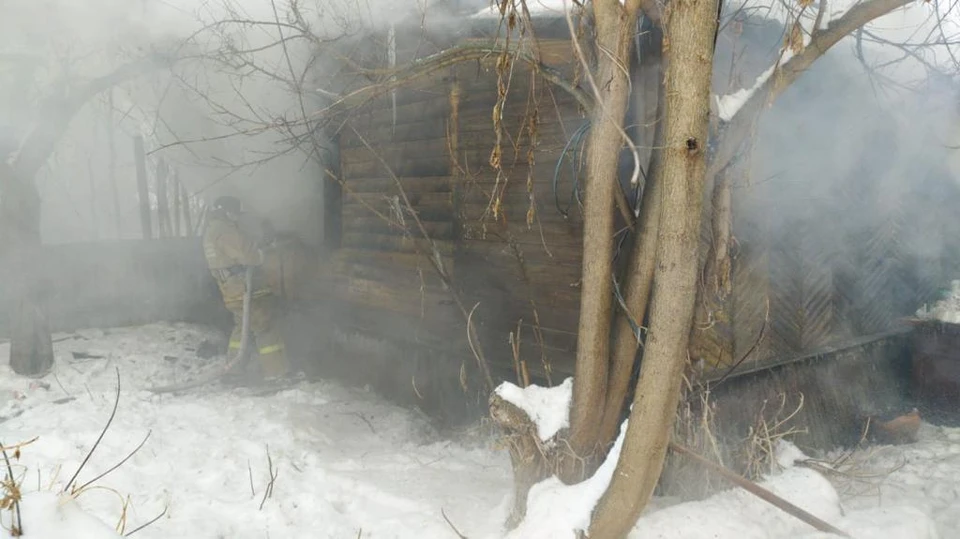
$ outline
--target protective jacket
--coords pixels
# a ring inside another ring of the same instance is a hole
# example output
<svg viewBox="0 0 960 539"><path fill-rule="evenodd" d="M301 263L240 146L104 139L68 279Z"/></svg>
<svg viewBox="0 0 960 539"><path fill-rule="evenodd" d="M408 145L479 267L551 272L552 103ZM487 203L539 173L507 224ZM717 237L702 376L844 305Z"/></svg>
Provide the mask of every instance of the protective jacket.
<svg viewBox="0 0 960 539"><path fill-rule="evenodd" d="M261 266L263 262L262 254L252 239L240 229L239 225L219 215L211 215L203 239L204 254L211 272L217 281L225 304L242 303L245 290L244 272L246 266ZM270 290L261 271L255 269L253 297L259 297L269 294Z"/></svg>
<svg viewBox="0 0 960 539"><path fill-rule="evenodd" d="M229 348L233 350L241 348L242 333L243 299L245 291L245 271L247 266L254 266L253 287L250 308L250 330L255 343L262 374L266 376L281 376L289 371L283 339L276 325L276 301L263 270L264 257L262 251L240 225L220 214L214 213L210 217L203 239L204 252L209 269L217 281L226 307L233 314L235 323L229 342Z"/></svg>

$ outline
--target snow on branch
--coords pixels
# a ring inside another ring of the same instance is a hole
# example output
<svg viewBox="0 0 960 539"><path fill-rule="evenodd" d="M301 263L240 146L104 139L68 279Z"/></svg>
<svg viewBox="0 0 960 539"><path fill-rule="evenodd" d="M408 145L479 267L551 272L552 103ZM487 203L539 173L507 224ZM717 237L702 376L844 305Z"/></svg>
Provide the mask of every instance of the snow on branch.
<svg viewBox="0 0 960 539"><path fill-rule="evenodd" d="M811 33L794 25L793 35L799 30L803 37L802 44L791 37L789 45L771 70L765 71L755 82L751 89L717 99L718 110L723 110L724 120L728 125L727 130L709 166L708 177L712 177L729 163L739 150L741 144L748 136L756 116L765 104L773 100L788 87L818 59L843 38L872 21L908 4L914 0L866 0L855 5L838 17L833 19L824 27L822 20Z"/></svg>

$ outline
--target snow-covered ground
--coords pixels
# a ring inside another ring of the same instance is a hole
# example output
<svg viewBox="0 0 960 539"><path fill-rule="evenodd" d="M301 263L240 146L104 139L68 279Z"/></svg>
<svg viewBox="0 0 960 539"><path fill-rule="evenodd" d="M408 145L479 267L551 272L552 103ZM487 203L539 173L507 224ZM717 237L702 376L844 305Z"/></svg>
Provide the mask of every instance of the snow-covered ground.
<svg viewBox="0 0 960 539"><path fill-rule="evenodd" d="M202 329L184 325L156 325L58 336L56 372L38 381L15 377L6 366L0 367L0 417L0 442L8 445L37 437L12 464L25 496L21 511L26 539L119 537L111 531L125 512L126 534L166 510L158 521L133 535L138 538L456 538L444 515L470 539L501 537L512 489L507 455L479 436L445 441L417 413L390 405L370 393L328 382L306 383L276 394L255 396L242 390L202 389L183 395L154 395L142 389L186 377L187 366L211 365L222 359L198 360L195 351L209 335ZM848 457L840 475L827 478L810 468L791 465L798 453L787 444L781 458L787 468L764 483L768 488L858 538L947 538L960 526L960 430L923 425L919 444L870 448ZM828 538L743 491L730 490L703 501L672 505L657 499L630 537L634 538ZM606 476L572 488L550 481L537 486L531 499L531 517L519 537L563 537L559 530L535 523L536 516L562 524L583 522L582 503L593 503L612 469L601 469ZM108 419L115 398L116 367L121 375L121 400L114 423L76 482L82 485L125 458L151 432L149 439L131 459L70 501L56 496L76 470ZM271 498L263 499L269 480L268 451L276 477ZM533 407L557 400L541 391L526 403ZM0 522L9 527L11 511L0 509ZM0 357L6 357L8 345L0 344ZM568 396L569 383L555 389Z"/></svg>
<svg viewBox="0 0 960 539"><path fill-rule="evenodd" d="M114 405L117 366L121 377L120 406L111 427L79 478L80 485L125 458L152 430L144 447L120 468L96 483L105 488L82 493L77 503L113 527L121 516L125 497L131 497L126 519L128 532L168 509L162 519L133 535L140 538L366 538L449 537L451 532L440 511L465 531L478 535L497 531L505 511L501 506L511 486L507 456L484 448L470 448L439 438L420 415L391 405L366 392L327 383L304 383L292 390L261 397L244 396L242 390L197 390L184 396L154 395L141 389L167 383L177 363L215 362L223 359L197 360L193 351L207 335L189 326L157 324L140 328L79 332L80 337L56 342L57 370L39 382L14 377L5 365L0 372L0 417L20 414L0 424L0 442L7 445L39 436L36 442L24 448L14 471L23 475L25 492L61 490L98 436ZM277 473L272 496L260 507L269 478L268 451ZM38 525L23 514L26 538ZM72 352L105 357L74 359ZM0 345L0 357L7 357L8 345ZM72 396L75 400L57 404L58 399ZM9 525L9 512L3 512L3 523Z"/></svg>

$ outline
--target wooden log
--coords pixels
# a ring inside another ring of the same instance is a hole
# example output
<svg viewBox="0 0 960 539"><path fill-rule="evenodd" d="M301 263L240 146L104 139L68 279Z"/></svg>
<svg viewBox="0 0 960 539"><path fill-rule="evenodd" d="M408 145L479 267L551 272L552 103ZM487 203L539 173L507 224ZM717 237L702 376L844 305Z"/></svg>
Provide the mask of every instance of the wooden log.
<svg viewBox="0 0 960 539"><path fill-rule="evenodd" d="M453 251L453 244L449 241L435 240L432 245L427 239L419 238L405 237L381 234L350 232L344 232L342 244L348 247L409 253L432 253L434 245L441 256L451 256Z"/></svg>
<svg viewBox="0 0 960 539"><path fill-rule="evenodd" d="M453 176L436 176L434 177L410 177L400 178L402 184L407 193L443 193L450 192L452 188ZM397 193L396 180L391 177L380 176L382 177L356 178L349 178L345 180L349 190L357 194L372 193Z"/></svg>
<svg viewBox="0 0 960 539"><path fill-rule="evenodd" d="M448 307L444 307L440 312L435 311L438 306L447 306L451 301L448 294L427 289L421 290L416 288L395 286L374 280L345 275L335 275L332 280L334 285L332 292L335 297L361 305L383 309L394 313L426 317L428 313L433 316L432 323L444 322L450 315Z"/></svg>
<svg viewBox="0 0 960 539"><path fill-rule="evenodd" d="M422 176L445 176L450 174L450 164L448 158L440 157L423 160L406 159L398 163L387 163L393 173L399 177ZM377 159L358 163L341 163L341 169L344 178L359 177L374 177L383 175L387 172L383 164Z"/></svg>
<svg viewBox="0 0 960 539"><path fill-rule="evenodd" d="M395 217L391 215L391 205L385 200L375 201L369 204L360 202L356 199L348 197L343 203L341 208L342 224L354 218L364 218L373 216L381 219L386 218L396 222ZM428 221L441 222L445 221L450 222L453 218L453 211L451 206L442 204L434 206L421 205L415 208L420 219ZM412 228L415 223L409 223Z"/></svg>
<svg viewBox="0 0 960 539"><path fill-rule="evenodd" d="M412 221L405 230L376 216L356 217L344 221L342 229L345 233L370 233L401 236L408 235L420 236L421 233ZM449 221L421 221L430 237L436 240L450 241L454 239L453 234L453 223Z"/></svg>

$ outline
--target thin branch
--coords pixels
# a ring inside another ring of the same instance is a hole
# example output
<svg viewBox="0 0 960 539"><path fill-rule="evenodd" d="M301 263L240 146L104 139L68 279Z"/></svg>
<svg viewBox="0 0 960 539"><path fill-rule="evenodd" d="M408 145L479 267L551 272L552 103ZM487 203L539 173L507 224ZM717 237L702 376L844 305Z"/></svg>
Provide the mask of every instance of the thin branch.
<svg viewBox="0 0 960 539"><path fill-rule="evenodd" d="M392 78L382 83L370 85L357 89L341 97L329 106L317 112L314 116L323 116L345 108L349 109L387 93L391 90L402 87L442 69L465 62L485 59L506 52L516 59L534 66L545 79L570 93L584 109L590 111L594 105L593 98L586 92L567 79L556 69L538 62L534 56L522 51L517 45L507 47L487 41L482 43L465 43L414 61L400 69L388 72Z"/></svg>
<svg viewBox="0 0 960 539"><path fill-rule="evenodd" d="M444 512L443 508L441 508L441 514L446 522L459 539L468 539L468 537L461 533L458 528L454 525Z"/></svg>
<svg viewBox="0 0 960 539"><path fill-rule="evenodd" d="M145 444L152 432L152 430L150 430L141 442L125 457L118 463L94 478L77 488L78 491L82 490L86 487L92 484L98 480L104 477L124 464L128 460L134 456Z"/></svg>
<svg viewBox="0 0 960 539"><path fill-rule="evenodd" d="M22 536L23 534L23 526L20 505L19 494L14 495L13 505L15 509L16 517L16 525L11 525L11 535ZM15 482L14 475L8 453L4 447L2 454L7 470L7 476L10 483L9 488L14 491L19 490Z"/></svg>
<svg viewBox="0 0 960 539"><path fill-rule="evenodd" d="M79 474L89 460L103 438L112 423L118 407L121 387L119 369L115 367L117 380L115 401L112 411L108 420L97 439L83 460L74 474L65 486L62 492L66 493L77 478Z"/></svg>
<svg viewBox="0 0 960 539"><path fill-rule="evenodd" d="M140 526L125 534L124 537L128 537L141 530L151 525L157 521L165 515L168 509L166 506L163 511L158 515L149 521Z"/></svg>
<svg viewBox="0 0 960 539"><path fill-rule="evenodd" d="M670 442L669 447L674 451L688 457L726 479L732 483L772 505L812 526L819 531L838 535L842 537L852 537L848 534L753 482L729 470L723 466L713 462L701 456L690 449L675 442Z"/></svg>
<svg viewBox="0 0 960 539"><path fill-rule="evenodd" d="M746 102L726 125L725 134L720 140L717 150L711 157L706 177L712 178L734 158L742 144L748 137L755 119L764 106L774 100L817 60L839 41L871 21L909 4L913 0L869 0L853 7L838 19L831 21L825 29L814 29L810 42L802 51L791 58L777 69Z"/></svg>

